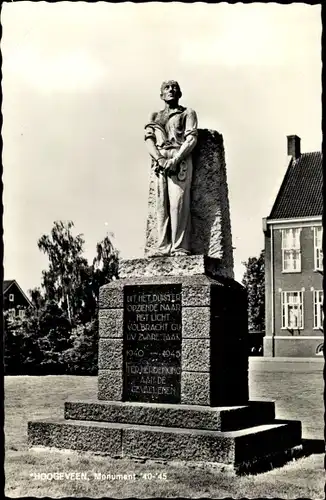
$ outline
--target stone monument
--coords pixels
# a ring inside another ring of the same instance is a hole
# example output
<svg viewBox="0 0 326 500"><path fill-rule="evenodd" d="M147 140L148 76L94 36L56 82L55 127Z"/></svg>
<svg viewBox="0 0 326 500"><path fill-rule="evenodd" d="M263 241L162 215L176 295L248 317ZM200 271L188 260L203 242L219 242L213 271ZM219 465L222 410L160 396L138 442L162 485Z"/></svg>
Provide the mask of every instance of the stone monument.
<svg viewBox="0 0 326 500"><path fill-rule="evenodd" d="M161 96L165 103L164 110L152 114L145 128L145 140L151 159L151 171L145 255L143 259L121 260L119 270L119 279L101 288L99 300L99 333L98 398L90 401L67 401L65 405L65 420L28 422L29 444L101 452L114 456L216 462L235 472L246 471L272 463L283 463L301 449L301 422L276 420L274 403L269 401L249 401L248 381L247 304L245 289L233 279L233 259L226 171L222 136L214 131L197 129L196 112L178 105L182 90L176 81L162 83Z"/></svg>

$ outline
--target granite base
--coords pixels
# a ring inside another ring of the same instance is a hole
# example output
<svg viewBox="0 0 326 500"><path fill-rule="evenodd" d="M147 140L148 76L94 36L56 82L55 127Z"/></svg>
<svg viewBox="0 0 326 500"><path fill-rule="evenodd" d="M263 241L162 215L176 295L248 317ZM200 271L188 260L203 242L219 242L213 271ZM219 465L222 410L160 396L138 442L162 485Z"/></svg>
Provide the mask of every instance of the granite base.
<svg viewBox="0 0 326 500"><path fill-rule="evenodd" d="M172 427L207 430L226 431L236 430L272 422L275 418L275 404L271 401L251 401L247 406L213 407L204 406L142 403L92 400L88 401L66 401L65 406L65 419L142 425Z"/></svg>
<svg viewBox="0 0 326 500"><path fill-rule="evenodd" d="M42 421L28 422L28 441L30 446L41 446L101 453L115 457L121 457L149 459L213 462L226 465L236 473L247 472L262 467L268 457L269 466L274 459L279 462L281 457L284 461L292 457L293 450L301 448L301 422L276 420L271 423L233 431L221 431L158 426L138 425L119 423L72 420Z"/></svg>
<svg viewBox="0 0 326 500"><path fill-rule="evenodd" d="M187 405L227 406L234 405L247 405L249 396L248 391L247 300L244 288L234 280L205 275L204 257L200 256L184 257L188 264L190 259L193 263L193 275L190 270L188 275L147 275L154 270L145 262L152 259L142 259L144 277L134 276L136 272L131 261L125 261L124 276L131 275L101 287L99 301L99 384L98 399L124 401L130 399L124 392L124 367L123 360L124 340L123 326L125 310L124 295L129 286L140 290L145 294L149 290L178 286L181 291L181 368L180 387L176 387L178 394L176 403ZM174 266L175 259L165 257L159 267L162 273L168 272L169 266Z"/></svg>

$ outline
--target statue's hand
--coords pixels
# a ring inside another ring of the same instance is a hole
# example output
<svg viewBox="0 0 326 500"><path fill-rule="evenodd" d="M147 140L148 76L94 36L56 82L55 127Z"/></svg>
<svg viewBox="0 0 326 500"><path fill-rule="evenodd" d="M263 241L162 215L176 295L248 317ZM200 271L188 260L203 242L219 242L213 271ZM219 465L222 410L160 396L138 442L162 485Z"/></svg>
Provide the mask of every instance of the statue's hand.
<svg viewBox="0 0 326 500"><path fill-rule="evenodd" d="M175 175L177 172L177 160L174 158L170 158L172 159L168 159L165 164L165 171L167 176Z"/></svg>
<svg viewBox="0 0 326 500"><path fill-rule="evenodd" d="M156 161L158 162L156 162L158 166L162 169L166 168L165 167L166 162L167 162L166 158L162 157L161 157Z"/></svg>
<svg viewBox="0 0 326 500"><path fill-rule="evenodd" d="M161 173L162 175L165 171L165 168L166 160L164 157L160 157L155 163L155 172L157 176Z"/></svg>

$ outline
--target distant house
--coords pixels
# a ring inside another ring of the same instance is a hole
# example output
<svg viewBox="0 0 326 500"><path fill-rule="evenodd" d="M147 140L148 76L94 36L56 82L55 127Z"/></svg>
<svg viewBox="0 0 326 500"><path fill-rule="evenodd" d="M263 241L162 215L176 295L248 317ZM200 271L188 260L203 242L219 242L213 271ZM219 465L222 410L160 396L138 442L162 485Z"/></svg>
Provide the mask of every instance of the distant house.
<svg viewBox="0 0 326 500"><path fill-rule="evenodd" d="M265 235L265 279L266 335L264 339L264 356L297 356L310 357L322 354L324 338L323 331L323 255L322 243L323 235L322 221L323 205L322 186L323 182L322 165L322 152L301 153L300 139L297 135L287 136L289 161L287 170L269 217L263 220L263 228Z"/></svg>
<svg viewBox="0 0 326 500"><path fill-rule="evenodd" d="M4 312L8 311L9 316L12 317L18 316L24 319L26 309L32 307L33 307L31 302L15 280L4 280L3 285L3 308Z"/></svg>

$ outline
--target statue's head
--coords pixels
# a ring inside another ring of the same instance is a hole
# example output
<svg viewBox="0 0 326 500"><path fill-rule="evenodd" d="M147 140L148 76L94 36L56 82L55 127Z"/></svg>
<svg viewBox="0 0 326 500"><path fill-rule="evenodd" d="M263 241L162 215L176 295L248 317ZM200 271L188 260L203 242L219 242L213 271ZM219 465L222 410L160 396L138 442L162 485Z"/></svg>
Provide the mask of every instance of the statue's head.
<svg viewBox="0 0 326 500"><path fill-rule="evenodd" d="M180 87L177 81L173 80L167 80L169 81L164 81L161 86L160 95L161 99L165 101L166 102L173 101L177 101L181 98L182 94Z"/></svg>

